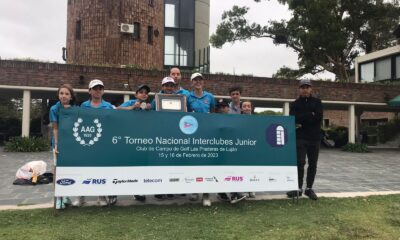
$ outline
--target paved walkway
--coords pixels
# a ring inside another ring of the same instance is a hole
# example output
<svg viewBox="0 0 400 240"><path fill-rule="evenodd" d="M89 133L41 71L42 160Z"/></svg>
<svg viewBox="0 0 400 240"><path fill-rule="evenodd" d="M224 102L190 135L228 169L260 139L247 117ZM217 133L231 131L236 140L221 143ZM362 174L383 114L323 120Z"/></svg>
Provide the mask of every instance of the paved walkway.
<svg viewBox="0 0 400 240"><path fill-rule="evenodd" d="M361 154L344 152L336 149L321 149L317 175L314 187L319 196L339 197L352 196L363 196L367 195L400 193L400 151L392 150L376 150L372 153ZM36 153L11 153L5 152L0 147L0 209L22 208L20 206L30 205L31 208L47 207L51 206L53 194L53 184L32 186L14 186L12 183L15 177L16 170L26 162L36 160L43 160L48 163L48 169L52 169L53 165L52 160L52 155L50 152ZM180 204L189 202L187 197L180 197L174 200L156 201L150 195L147 202L151 204ZM285 198L284 192L278 193L257 193L257 199ZM124 196L119 198L119 205L138 204L142 204L132 200L132 197ZM93 197L88 200L96 200Z"/></svg>

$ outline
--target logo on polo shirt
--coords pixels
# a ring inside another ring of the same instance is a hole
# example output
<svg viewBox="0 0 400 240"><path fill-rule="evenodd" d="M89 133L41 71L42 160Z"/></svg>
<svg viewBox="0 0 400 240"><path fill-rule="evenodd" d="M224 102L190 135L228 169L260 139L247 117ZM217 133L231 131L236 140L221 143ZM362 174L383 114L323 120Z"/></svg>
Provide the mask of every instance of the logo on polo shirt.
<svg viewBox="0 0 400 240"><path fill-rule="evenodd" d="M185 134L189 135L193 134L197 131L198 127L198 123L197 119L192 116L188 115L187 116L183 116L180 120L179 125L180 130Z"/></svg>
<svg viewBox="0 0 400 240"><path fill-rule="evenodd" d="M83 146L91 146L98 142L102 135L102 125L99 120L98 118L94 119L92 123L88 124L84 124L84 122L82 118L78 118L76 122L74 124L73 131L73 135L78 143Z"/></svg>

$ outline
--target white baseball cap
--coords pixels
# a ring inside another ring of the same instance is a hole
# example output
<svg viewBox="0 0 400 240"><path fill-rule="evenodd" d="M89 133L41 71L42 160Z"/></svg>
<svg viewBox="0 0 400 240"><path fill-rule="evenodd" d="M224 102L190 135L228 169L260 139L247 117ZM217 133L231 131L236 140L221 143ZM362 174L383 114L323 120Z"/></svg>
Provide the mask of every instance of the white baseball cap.
<svg viewBox="0 0 400 240"><path fill-rule="evenodd" d="M162 80L162 85L164 85L164 84L172 82L172 83L176 84L173 78L169 77L164 77Z"/></svg>
<svg viewBox="0 0 400 240"><path fill-rule="evenodd" d="M192 82L195 78L200 77L201 79L205 79L204 78L201 73L193 73L191 76L191 80Z"/></svg>
<svg viewBox="0 0 400 240"><path fill-rule="evenodd" d="M104 87L104 85L102 81L98 79L93 79L95 80L90 81L89 85L89 89L93 88L94 87L99 85Z"/></svg>

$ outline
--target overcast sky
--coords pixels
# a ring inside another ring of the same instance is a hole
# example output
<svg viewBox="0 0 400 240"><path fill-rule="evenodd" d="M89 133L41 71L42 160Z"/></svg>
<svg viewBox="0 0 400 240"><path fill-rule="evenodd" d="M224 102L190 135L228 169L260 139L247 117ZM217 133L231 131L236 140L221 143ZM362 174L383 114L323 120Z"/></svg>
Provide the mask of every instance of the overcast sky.
<svg viewBox="0 0 400 240"><path fill-rule="evenodd" d="M63 63L61 50L66 44L66 30L67 0L0 0L0 55L1 59L20 58L30 58ZM284 65L291 67L297 67L297 54L287 47L274 45L270 39L255 39L245 42L240 42L233 44L225 44L222 49L211 48L211 71L235 74L252 74L256 76L262 76L269 77ZM231 9L233 5L250 6L249 19L262 24L266 24L270 20L286 19L290 17L290 13L284 5L279 4L274 0L257 3L251 0L211 0L210 15L210 34L214 32L224 10Z"/></svg>

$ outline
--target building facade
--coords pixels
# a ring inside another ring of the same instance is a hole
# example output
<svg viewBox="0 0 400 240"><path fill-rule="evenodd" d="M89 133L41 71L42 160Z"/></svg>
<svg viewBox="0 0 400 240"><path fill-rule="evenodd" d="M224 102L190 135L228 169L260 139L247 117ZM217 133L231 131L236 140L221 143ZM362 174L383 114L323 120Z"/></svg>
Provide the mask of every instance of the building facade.
<svg viewBox="0 0 400 240"><path fill-rule="evenodd" d="M209 0L68 0L67 31L67 44L64 54L65 59L68 64L126 67L161 70L170 66L178 66L191 69L197 68L209 72Z"/></svg>

